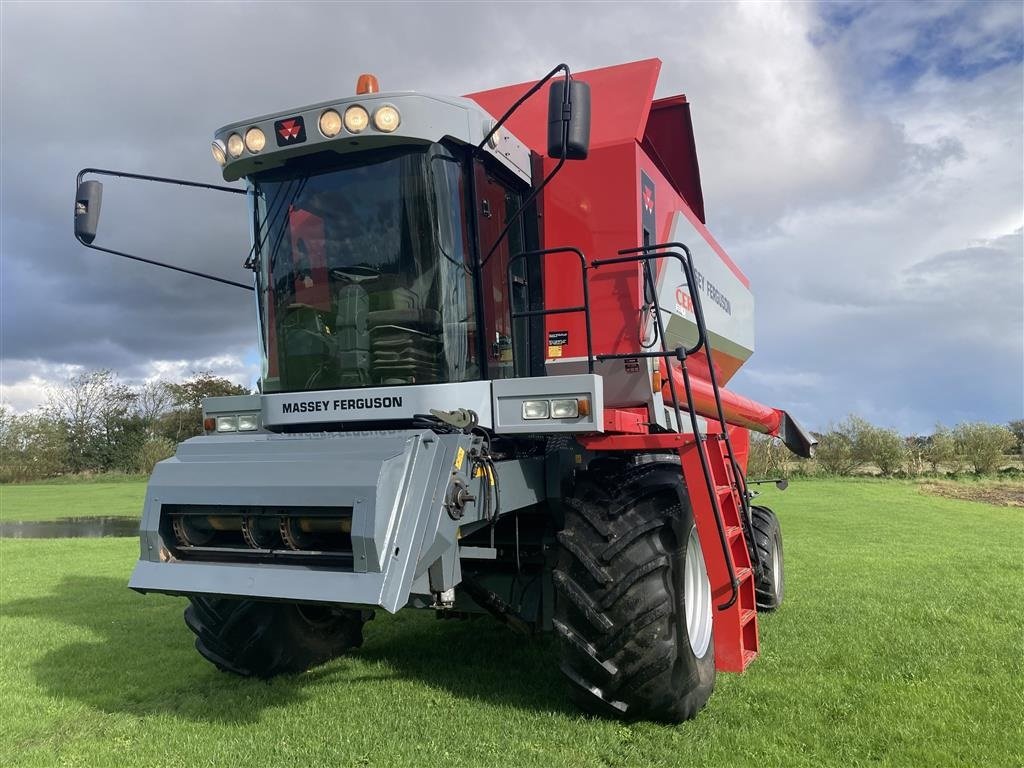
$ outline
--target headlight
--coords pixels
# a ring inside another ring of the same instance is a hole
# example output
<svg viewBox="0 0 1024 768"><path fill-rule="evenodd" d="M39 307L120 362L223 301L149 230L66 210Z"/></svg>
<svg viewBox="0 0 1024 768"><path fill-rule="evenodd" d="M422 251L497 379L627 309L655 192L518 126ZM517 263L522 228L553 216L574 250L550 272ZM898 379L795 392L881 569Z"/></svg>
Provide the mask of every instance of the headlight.
<svg viewBox="0 0 1024 768"><path fill-rule="evenodd" d="M374 114L373 119L375 127L380 131L389 133L394 131L399 127L400 121L400 115L398 111L394 106L386 105L377 109Z"/></svg>
<svg viewBox="0 0 1024 768"><path fill-rule="evenodd" d="M344 117L344 127L351 133L356 134L362 132L367 126L369 122L369 116L366 110L362 106L354 105L345 110Z"/></svg>
<svg viewBox="0 0 1024 768"><path fill-rule="evenodd" d="M335 109L327 109L321 115L319 119L319 127L322 134L328 138L332 138L340 133L342 126L342 120L340 115Z"/></svg>
<svg viewBox="0 0 1024 768"><path fill-rule="evenodd" d="M216 432L233 432L238 430L238 416L218 416L216 419Z"/></svg>
<svg viewBox="0 0 1024 768"><path fill-rule="evenodd" d="M244 148L242 137L236 133L232 133L227 140L227 150L231 157L236 158L240 157Z"/></svg>
<svg viewBox="0 0 1024 768"><path fill-rule="evenodd" d="M258 153L263 150L266 144L266 137L263 131L256 127L249 128L245 135L245 145L251 153Z"/></svg>
<svg viewBox="0 0 1024 768"><path fill-rule="evenodd" d="M522 406L522 418L526 420L548 419L550 414L550 405L548 400L524 400Z"/></svg>
<svg viewBox="0 0 1024 768"><path fill-rule="evenodd" d="M552 418L577 418L579 415L579 404L577 399L556 399L551 401L551 414Z"/></svg>
<svg viewBox="0 0 1024 768"><path fill-rule="evenodd" d="M223 142L218 139L211 144L211 151L214 158L218 165L223 166L226 164L227 159L225 146Z"/></svg>
<svg viewBox="0 0 1024 768"><path fill-rule="evenodd" d="M259 419L257 414L242 414L237 417L237 425L238 431L252 431L257 429L259 425L258 423Z"/></svg>

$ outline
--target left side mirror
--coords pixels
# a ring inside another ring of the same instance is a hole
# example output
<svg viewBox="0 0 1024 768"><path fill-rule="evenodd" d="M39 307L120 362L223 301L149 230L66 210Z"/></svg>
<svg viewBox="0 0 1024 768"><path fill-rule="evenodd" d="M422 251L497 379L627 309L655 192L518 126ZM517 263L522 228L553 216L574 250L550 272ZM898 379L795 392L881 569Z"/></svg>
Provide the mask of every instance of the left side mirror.
<svg viewBox="0 0 1024 768"><path fill-rule="evenodd" d="M76 238L88 245L94 241L97 231L102 199L102 182L91 180L80 183L76 192L74 226Z"/></svg>
<svg viewBox="0 0 1024 768"><path fill-rule="evenodd" d="M548 157L559 159L564 155L567 160L585 160L589 152L591 112L590 107L590 84L577 80L569 80L569 110L564 110L565 80L552 81L549 92L548 127ZM563 133L563 128L567 123L567 128Z"/></svg>

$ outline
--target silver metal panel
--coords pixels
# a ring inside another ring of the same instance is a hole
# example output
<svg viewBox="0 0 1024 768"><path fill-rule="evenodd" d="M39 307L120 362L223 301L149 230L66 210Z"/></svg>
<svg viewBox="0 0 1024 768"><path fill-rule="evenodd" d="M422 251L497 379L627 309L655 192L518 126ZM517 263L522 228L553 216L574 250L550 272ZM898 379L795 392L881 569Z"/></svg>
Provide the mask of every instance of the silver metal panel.
<svg viewBox="0 0 1024 768"><path fill-rule="evenodd" d="M234 395L230 396L210 397L202 399L202 410L205 415L210 415L255 412L260 411L261 407L260 395Z"/></svg>
<svg viewBox="0 0 1024 768"><path fill-rule="evenodd" d="M676 212L673 218L669 240L686 243L691 249L697 276L698 287L713 350L722 352L743 361L748 359L754 348L754 301L752 293L713 249L682 212ZM670 349L682 344L690 346L696 342L697 334L695 317L686 305L686 278L675 258L665 258L659 271L657 281L659 301L665 313L666 339Z"/></svg>
<svg viewBox="0 0 1024 768"><path fill-rule="evenodd" d="M330 390L311 392L268 394L262 396L262 419L265 426L357 422L385 422L393 420L407 420L418 414L428 414L430 409L447 410L466 408L476 412L481 425L490 428L493 423L491 411L491 381L474 381L457 383Z"/></svg>
<svg viewBox="0 0 1024 768"><path fill-rule="evenodd" d="M140 562L131 581L132 588L180 593L232 594L275 599L327 601L349 604L376 605L394 613L407 602L414 577L440 561L447 589L460 580L456 545L458 525L443 509L448 485L456 475L468 484L472 464L466 457L479 437L465 434L438 435L429 430L358 433L212 435L183 442L175 457L159 464L150 480L143 517ZM353 571L277 564L160 562L160 551L165 545L160 536L161 509L165 504L247 506L346 506L352 508Z"/></svg>
<svg viewBox="0 0 1024 768"><path fill-rule="evenodd" d="M404 91L353 96L298 108L227 125L215 132L215 138L225 142L231 133L243 134L251 127L259 127L267 137L266 148L256 155L246 149L238 159L229 158L223 170L224 179L230 181L282 165L288 158L327 150L344 153L401 144L434 143L448 136L467 144L479 145L495 119L472 100ZM504 128L499 133L496 148L486 147L486 151L528 184L531 180L529 149ZM362 105L371 116L369 127L357 134L350 134L344 127L339 135L329 139L318 128L320 114L329 106L342 114L351 105ZM274 127L275 120L302 116L306 132L307 141L278 148ZM372 122L373 111L386 104L397 108L402 118L398 129L390 134L377 131Z"/></svg>
<svg viewBox="0 0 1024 768"><path fill-rule="evenodd" d="M604 423L603 404L603 383L601 377L595 374L577 374L562 376L496 380L492 382L493 396L494 432L507 434L582 433L603 432ZM522 418L522 402L527 399L556 399L589 397L591 414L573 419L549 419L527 420Z"/></svg>
<svg viewBox="0 0 1024 768"><path fill-rule="evenodd" d="M142 591L154 591L175 594L213 594L286 600L342 603L364 606L376 606L380 603L384 581L383 574L361 574L281 566L180 562L162 563L139 561L131 576L128 587Z"/></svg>

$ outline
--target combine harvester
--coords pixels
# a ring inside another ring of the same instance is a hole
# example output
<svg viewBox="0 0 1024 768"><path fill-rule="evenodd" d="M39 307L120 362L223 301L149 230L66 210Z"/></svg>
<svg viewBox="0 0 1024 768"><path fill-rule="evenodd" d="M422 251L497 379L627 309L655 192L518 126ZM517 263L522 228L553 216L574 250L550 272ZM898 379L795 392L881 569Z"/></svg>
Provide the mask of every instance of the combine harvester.
<svg viewBox="0 0 1024 768"><path fill-rule="evenodd" d="M81 171L76 198L76 236L86 246L149 262L95 245L102 185L84 176L110 175L216 189L248 196L253 239L250 283L214 278L255 292L262 353L261 394L208 399L204 404L205 435L187 441L151 475L141 527L141 556L129 583L134 590L188 596L185 618L201 654L222 670L261 677L300 672L359 646L373 609L429 608L443 618L489 613L525 633L552 629L560 638L561 666L573 699L587 711L615 717L680 721L694 716L710 697L717 671L742 672L758 654L757 611L777 608L783 596L782 540L775 514L752 503L744 475L751 430L780 437L792 451L808 457L814 444L787 414L722 389L753 352L753 300L746 277L707 230L688 102L683 96L653 99L660 61L648 60L572 75L562 64L540 81L458 97L379 91L375 77L362 75L353 96L231 124L217 131L212 151L227 181L245 180L244 189L92 169Z"/></svg>

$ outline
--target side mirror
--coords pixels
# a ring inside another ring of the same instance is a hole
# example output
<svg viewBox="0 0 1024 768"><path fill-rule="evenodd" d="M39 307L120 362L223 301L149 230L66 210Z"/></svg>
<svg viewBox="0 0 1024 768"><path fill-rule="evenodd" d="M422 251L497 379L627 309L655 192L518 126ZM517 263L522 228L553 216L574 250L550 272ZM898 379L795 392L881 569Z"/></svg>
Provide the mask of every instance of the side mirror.
<svg viewBox="0 0 1024 768"><path fill-rule="evenodd" d="M589 152L591 108L590 110L590 84L577 80L569 80L569 105L563 105L565 90L565 80L552 81L549 91L548 122L548 156L557 159L564 157L568 160L585 160Z"/></svg>
<svg viewBox="0 0 1024 768"><path fill-rule="evenodd" d="M76 192L74 226L76 238L88 245L92 243L96 236L101 206L102 194L102 182L91 180L80 183Z"/></svg>

